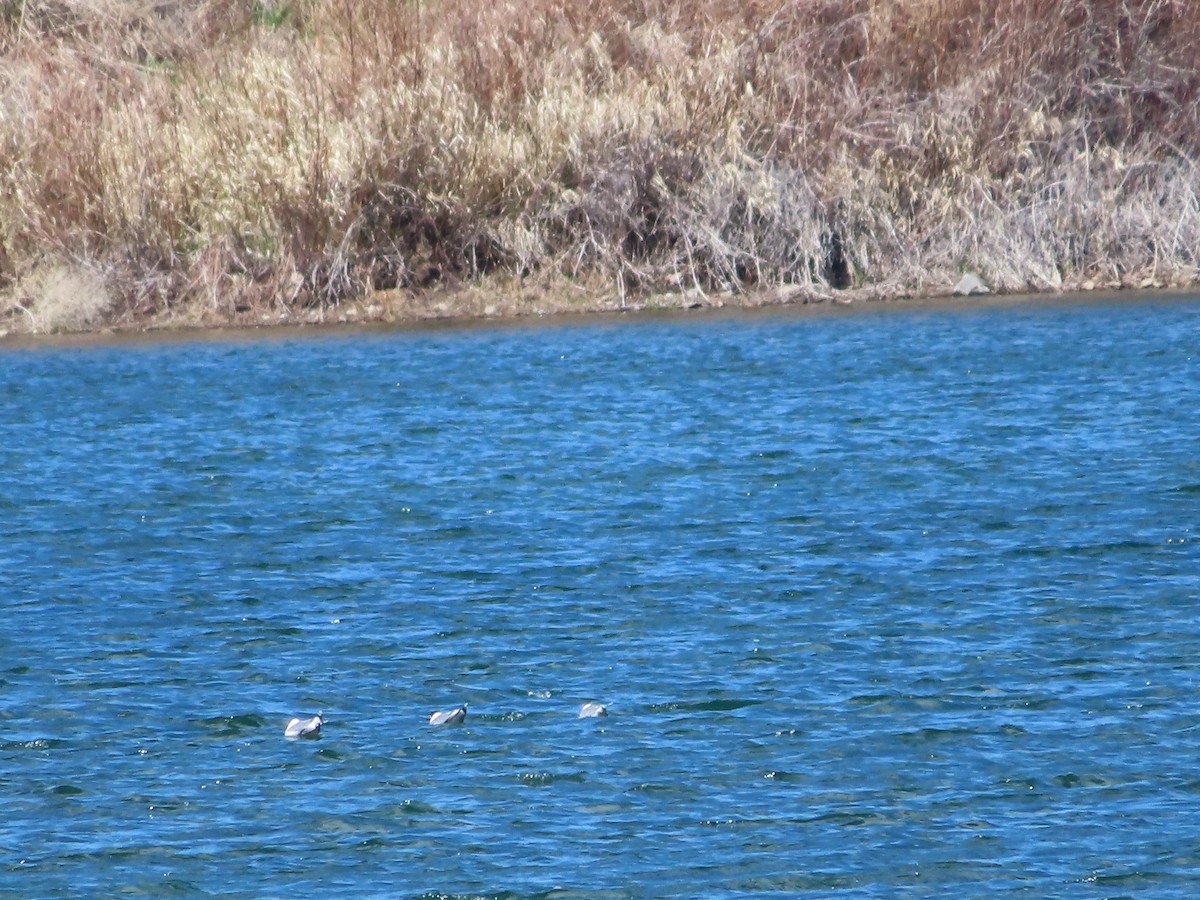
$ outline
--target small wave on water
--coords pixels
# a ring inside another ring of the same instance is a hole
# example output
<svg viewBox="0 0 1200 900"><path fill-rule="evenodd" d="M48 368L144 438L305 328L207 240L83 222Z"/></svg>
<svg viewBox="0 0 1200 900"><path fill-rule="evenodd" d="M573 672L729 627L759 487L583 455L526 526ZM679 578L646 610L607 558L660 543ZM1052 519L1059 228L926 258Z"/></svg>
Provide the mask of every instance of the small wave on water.
<svg viewBox="0 0 1200 900"><path fill-rule="evenodd" d="M763 700L752 698L721 698L692 701L675 701L663 703L651 704L649 710L654 713L679 712L730 712L761 704Z"/></svg>
<svg viewBox="0 0 1200 900"><path fill-rule="evenodd" d="M38 752L66 748L70 746L70 742L58 739L35 738L37 739L13 741L0 741L0 751L5 752L37 751Z"/></svg>
<svg viewBox="0 0 1200 900"><path fill-rule="evenodd" d="M212 738L221 739L233 738L254 733L264 728L268 721L262 716L255 714L241 714L229 716L212 716L201 720L201 724L206 728Z"/></svg>

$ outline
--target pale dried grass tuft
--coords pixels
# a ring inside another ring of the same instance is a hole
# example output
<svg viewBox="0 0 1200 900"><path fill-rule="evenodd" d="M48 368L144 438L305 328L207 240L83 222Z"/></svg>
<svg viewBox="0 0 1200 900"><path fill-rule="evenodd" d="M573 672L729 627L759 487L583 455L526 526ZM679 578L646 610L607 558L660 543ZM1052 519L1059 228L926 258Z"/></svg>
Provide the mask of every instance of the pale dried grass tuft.
<svg viewBox="0 0 1200 900"><path fill-rule="evenodd" d="M33 333L50 333L87 331L102 325L113 304L113 298L101 274L83 266L67 264L47 264L20 280L12 294L10 301L11 311L19 311L26 319L27 330Z"/></svg>

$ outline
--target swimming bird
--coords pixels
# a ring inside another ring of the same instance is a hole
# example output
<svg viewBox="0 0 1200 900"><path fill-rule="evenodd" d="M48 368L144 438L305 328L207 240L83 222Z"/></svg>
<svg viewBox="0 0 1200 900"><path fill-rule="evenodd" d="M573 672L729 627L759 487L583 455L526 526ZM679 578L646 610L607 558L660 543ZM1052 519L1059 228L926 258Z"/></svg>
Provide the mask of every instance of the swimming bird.
<svg viewBox="0 0 1200 900"><path fill-rule="evenodd" d="M467 704L465 703L461 706L452 710L436 711L430 714L429 721L430 725L453 725L460 724L465 720L467 712Z"/></svg>
<svg viewBox="0 0 1200 900"><path fill-rule="evenodd" d="M590 718L607 716L608 712L606 706L602 704L594 702L587 702L580 708L578 718Z"/></svg>
<svg viewBox="0 0 1200 900"><path fill-rule="evenodd" d="M323 715L319 714L309 719L293 718L289 721L285 729L285 737L293 739L303 737L317 737L324 722Z"/></svg>

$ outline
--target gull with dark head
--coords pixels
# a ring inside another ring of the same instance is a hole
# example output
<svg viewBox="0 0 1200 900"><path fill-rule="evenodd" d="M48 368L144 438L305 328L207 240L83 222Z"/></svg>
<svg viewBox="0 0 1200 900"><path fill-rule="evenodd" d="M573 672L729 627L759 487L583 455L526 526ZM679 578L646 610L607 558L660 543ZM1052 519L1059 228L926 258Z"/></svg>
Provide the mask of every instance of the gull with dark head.
<svg viewBox="0 0 1200 900"><path fill-rule="evenodd" d="M318 736L324 720L320 713L311 718L292 718L288 723L285 729L285 737L292 739L304 737L309 738Z"/></svg>
<svg viewBox="0 0 1200 900"><path fill-rule="evenodd" d="M437 711L430 714L429 720L429 724L434 725L455 725L460 724L465 720L467 712L467 704L465 703L459 707L451 710Z"/></svg>

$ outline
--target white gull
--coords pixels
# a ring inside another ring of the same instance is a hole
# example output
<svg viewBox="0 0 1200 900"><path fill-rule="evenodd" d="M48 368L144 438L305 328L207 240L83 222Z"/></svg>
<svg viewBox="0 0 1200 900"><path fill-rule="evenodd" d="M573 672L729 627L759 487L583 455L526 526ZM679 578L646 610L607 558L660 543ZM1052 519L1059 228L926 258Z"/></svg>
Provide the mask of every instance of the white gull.
<svg viewBox="0 0 1200 900"><path fill-rule="evenodd" d="M324 722L323 715L319 714L311 718L306 719L298 718L293 718L288 722L284 733L286 738L314 737L318 735Z"/></svg>
<svg viewBox="0 0 1200 900"><path fill-rule="evenodd" d="M436 711L430 714L429 721L430 725L449 725L460 724L465 720L467 712L467 706L465 703L461 706L452 710Z"/></svg>

